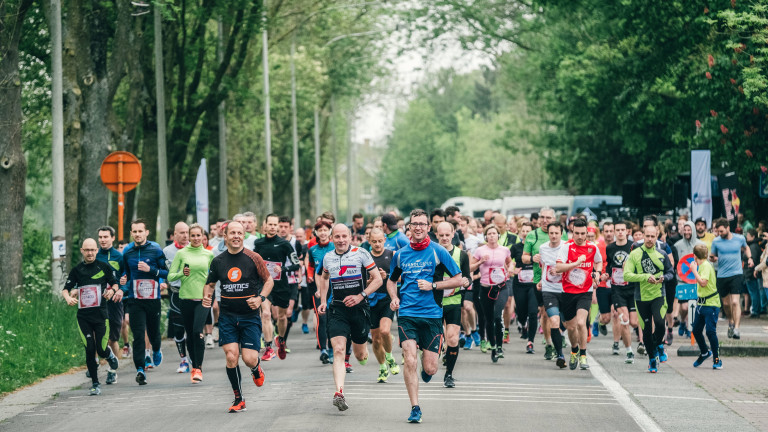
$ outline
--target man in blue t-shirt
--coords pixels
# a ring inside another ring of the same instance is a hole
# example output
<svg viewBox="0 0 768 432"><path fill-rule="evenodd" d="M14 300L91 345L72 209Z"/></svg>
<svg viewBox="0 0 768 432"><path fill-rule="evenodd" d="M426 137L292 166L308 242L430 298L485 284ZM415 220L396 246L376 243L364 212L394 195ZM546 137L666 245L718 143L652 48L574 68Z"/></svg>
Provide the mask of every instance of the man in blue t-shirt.
<svg viewBox="0 0 768 432"><path fill-rule="evenodd" d="M381 216L382 228L386 236L384 248L394 252L408 245L409 240L403 233L398 230L397 222L397 218L389 212Z"/></svg>
<svg viewBox="0 0 768 432"><path fill-rule="evenodd" d="M442 321L442 290L459 288L462 284L462 277L460 269L446 249L437 244L431 242L428 236L429 226L427 213L419 208L410 213L411 242L396 252L392 259L387 289L391 299L391 308L395 311L399 309L398 323L400 343L405 360L404 375L406 386L412 406L409 422L417 423L421 421L421 411L418 400L417 355L418 348L422 350L422 380L429 382L438 369L438 360L443 336ZM434 281L436 275L450 274L450 278L438 282ZM399 299L397 291L397 281L402 277L402 282Z"/></svg>
<svg viewBox="0 0 768 432"><path fill-rule="evenodd" d="M742 266L742 253L746 253L749 267L754 265L753 258L743 235L731 233L729 223L724 217L714 220L714 229L719 236L713 240L710 255L710 261L718 263L717 280L717 288L722 301L723 309L729 319L728 338L741 339L739 330L741 314L740 295L743 289L744 282Z"/></svg>

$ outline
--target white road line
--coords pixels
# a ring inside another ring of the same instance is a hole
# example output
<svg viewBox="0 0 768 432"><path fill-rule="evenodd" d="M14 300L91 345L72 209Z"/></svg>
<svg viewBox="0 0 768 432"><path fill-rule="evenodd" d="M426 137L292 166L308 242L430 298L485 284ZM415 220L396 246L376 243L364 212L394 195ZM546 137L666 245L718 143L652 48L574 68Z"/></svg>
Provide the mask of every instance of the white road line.
<svg viewBox="0 0 768 432"><path fill-rule="evenodd" d="M419 396L419 400L444 401L469 401L473 402L477 401L490 402L513 402L536 403L541 403L543 402L538 400L518 399L493 399L471 398L445 398L423 397ZM587 405L591 406L596 405L619 405L619 403L615 401L608 402L580 401L547 401L548 404L566 404ZM356 397L351 401L358 400L409 400L408 396L402 397Z"/></svg>
<svg viewBox="0 0 768 432"><path fill-rule="evenodd" d="M467 381L460 380L462 384L480 385L491 386L513 386L536 387L568 387L573 388L573 385L561 384L537 384L519 383L489 382ZM578 385L578 390L593 388L594 389L603 389L603 386L595 385ZM381 385L370 381L353 381L347 380L347 383L360 384Z"/></svg>
<svg viewBox="0 0 768 432"><path fill-rule="evenodd" d="M507 395L499 394L479 394L460 392L453 392L429 393L420 391L418 396L443 397L450 399L458 397L472 397L476 398L483 397L487 397L496 398L494 400L504 400L505 398L514 397L528 399L544 399L548 401L551 400L564 399L571 400L575 397L571 395L559 396L535 396L517 395L511 394ZM577 397L581 400L609 401L614 402L614 398L608 396L606 397L583 397L580 395ZM370 396L365 393L344 392L346 394L354 396L358 395L363 396ZM403 394L389 394L385 395L381 395L382 397L393 396L398 396Z"/></svg>
<svg viewBox="0 0 768 432"><path fill-rule="evenodd" d="M702 398L682 396L655 395L637 394L633 396L638 397L663 398L667 399L671 399L694 400L707 401L716 402L721 402L716 399L710 398Z"/></svg>
<svg viewBox="0 0 768 432"><path fill-rule="evenodd" d="M614 379L605 371L597 360L592 356L588 354L590 363L590 370L595 378L613 395L616 400L634 420L643 431L648 432L662 432L663 430L645 411L632 401L629 393Z"/></svg>

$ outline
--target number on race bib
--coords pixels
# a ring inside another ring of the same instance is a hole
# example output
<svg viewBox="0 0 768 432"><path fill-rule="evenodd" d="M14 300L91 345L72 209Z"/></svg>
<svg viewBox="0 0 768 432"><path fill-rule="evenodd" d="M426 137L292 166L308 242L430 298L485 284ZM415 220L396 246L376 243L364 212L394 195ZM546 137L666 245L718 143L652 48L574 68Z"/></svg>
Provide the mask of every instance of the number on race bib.
<svg viewBox="0 0 768 432"><path fill-rule="evenodd" d="M136 299L160 299L159 284L156 280L150 279L133 280L134 295Z"/></svg>
<svg viewBox="0 0 768 432"><path fill-rule="evenodd" d="M102 291L100 285L88 285L84 286L78 287L78 308L81 309L92 308L101 306Z"/></svg>

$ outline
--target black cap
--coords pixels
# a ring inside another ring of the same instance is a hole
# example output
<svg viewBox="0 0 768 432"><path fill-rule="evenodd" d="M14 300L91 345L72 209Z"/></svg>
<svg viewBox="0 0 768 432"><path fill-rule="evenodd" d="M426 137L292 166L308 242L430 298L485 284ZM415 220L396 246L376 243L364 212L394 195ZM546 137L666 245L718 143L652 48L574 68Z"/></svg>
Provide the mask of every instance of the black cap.
<svg viewBox="0 0 768 432"><path fill-rule="evenodd" d="M706 227L707 223L706 218L700 217L695 220L694 224L698 224L700 222L705 224Z"/></svg>
<svg viewBox="0 0 768 432"><path fill-rule="evenodd" d="M381 218L381 221L383 225L387 226L390 231L394 231L398 229L397 222L397 220L395 216L389 213L385 213Z"/></svg>

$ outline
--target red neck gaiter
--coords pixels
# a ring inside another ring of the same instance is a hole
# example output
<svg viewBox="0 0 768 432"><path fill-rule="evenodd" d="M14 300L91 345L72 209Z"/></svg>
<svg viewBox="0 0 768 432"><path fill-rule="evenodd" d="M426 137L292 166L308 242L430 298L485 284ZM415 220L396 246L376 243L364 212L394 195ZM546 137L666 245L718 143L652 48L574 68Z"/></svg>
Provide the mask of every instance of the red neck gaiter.
<svg viewBox="0 0 768 432"><path fill-rule="evenodd" d="M184 246L183 246L177 242L174 241L174 244L176 248L180 250L184 248Z"/></svg>
<svg viewBox="0 0 768 432"><path fill-rule="evenodd" d="M420 242L415 242L411 241L410 245L414 250L419 251L423 250L429 245L431 241L429 236L426 236L425 239Z"/></svg>

